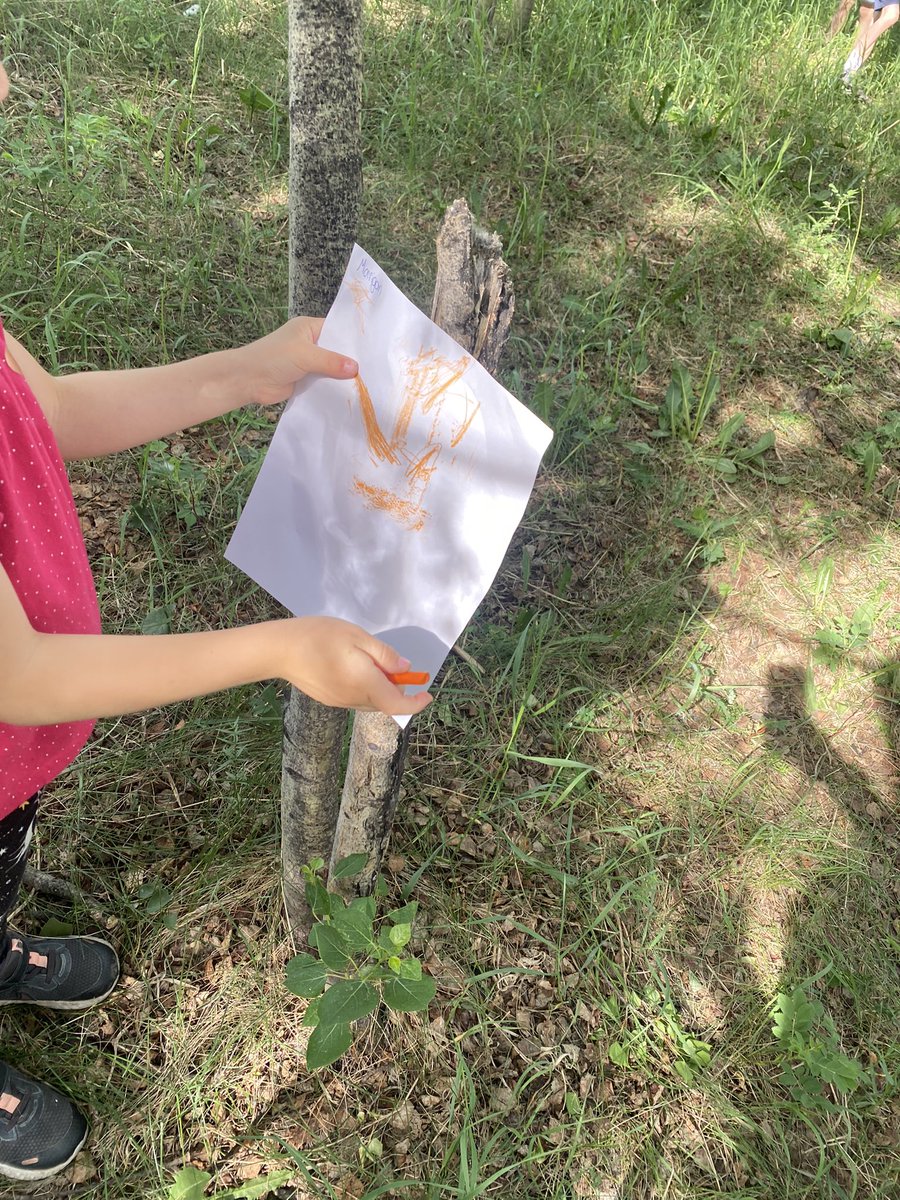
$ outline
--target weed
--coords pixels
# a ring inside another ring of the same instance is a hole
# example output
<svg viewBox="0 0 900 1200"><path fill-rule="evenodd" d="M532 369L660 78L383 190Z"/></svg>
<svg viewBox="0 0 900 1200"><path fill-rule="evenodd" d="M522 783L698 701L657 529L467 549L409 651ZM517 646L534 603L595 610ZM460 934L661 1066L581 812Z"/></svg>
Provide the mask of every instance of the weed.
<svg viewBox="0 0 900 1200"><path fill-rule="evenodd" d="M376 934L377 901L385 898L388 890L383 880L376 880L374 895L347 901L339 892L326 889L317 875L325 863L317 860L304 868L306 899L316 920L310 932L310 943L319 957L301 952L289 961L286 968L286 985L293 994L311 999L302 1023L312 1030L306 1053L306 1064L311 1070L329 1065L344 1055L352 1043L351 1024L373 1013L381 1001L394 1012L416 1012L428 1007L436 992L434 981L423 974L420 960L403 954L412 934L418 904L412 902L386 913ZM336 865L329 880L336 883L360 873L367 863L365 854L348 856ZM337 983L329 976L340 975Z"/></svg>
<svg viewBox="0 0 900 1200"><path fill-rule="evenodd" d="M713 365L711 362L698 392L695 396L690 372L678 364L673 370L671 381L659 409L659 435L676 439L692 444L696 443L713 408L719 391L719 377L713 373Z"/></svg>
<svg viewBox="0 0 900 1200"><path fill-rule="evenodd" d="M796 1101L810 1108L831 1108L826 1092L831 1089L842 1097L852 1092L863 1082L869 1080L869 1074L858 1063L841 1052L835 1027L820 1001L809 998L807 987L799 985L789 992L778 992L772 1009L773 1023L772 1030L785 1054L786 1060L780 1079Z"/></svg>
<svg viewBox="0 0 900 1200"><path fill-rule="evenodd" d="M868 603L857 608L850 618L842 616L838 618L828 627L818 629L814 634L818 659L830 665L836 665L844 659L847 654L865 645L873 632L877 608L873 604Z"/></svg>

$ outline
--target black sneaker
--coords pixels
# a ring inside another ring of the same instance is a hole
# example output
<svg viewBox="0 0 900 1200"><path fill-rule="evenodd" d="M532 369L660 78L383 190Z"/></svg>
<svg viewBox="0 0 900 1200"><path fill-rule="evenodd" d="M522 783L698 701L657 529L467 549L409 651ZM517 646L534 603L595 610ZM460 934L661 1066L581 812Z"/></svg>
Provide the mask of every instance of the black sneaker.
<svg viewBox="0 0 900 1200"><path fill-rule="evenodd" d="M86 1140L88 1129L86 1120L63 1095L46 1085L33 1080L0 1061L0 1176L19 1181L44 1179L62 1170L74 1159Z"/></svg>
<svg viewBox="0 0 900 1200"><path fill-rule="evenodd" d="M118 958L112 946L100 939L91 937L76 937L48 938L27 936L9 929L7 954L0 965L0 1005L26 1003L46 1008L69 1011L86 1009L104 1000L114 989L120 973Z"/></svg>

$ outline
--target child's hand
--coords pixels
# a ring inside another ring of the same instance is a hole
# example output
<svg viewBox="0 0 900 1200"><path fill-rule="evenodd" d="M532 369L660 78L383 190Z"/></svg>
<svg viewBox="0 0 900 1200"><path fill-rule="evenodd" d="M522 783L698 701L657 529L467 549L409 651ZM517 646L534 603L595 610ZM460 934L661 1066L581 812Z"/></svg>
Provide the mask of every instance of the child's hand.
<svg viewBox="0 0 900 1200"><path fill-rule="evenodd" d="M355 360L318 346L317 341L324 320L318 318L298 317L290 320L272 333L233 352L248 380L248 390L251 401L263 405L270 405L286 400L291 394L296 383L306 375L312 373L339 379L351 379L359 372Z"/></svg>
<svg viewBox="0 0 900 1200"><path fill-rule="evenodd" d="M382 712L389 715L412 714L422 711L432 700L426 691L409 697L387 678L387 673L406 671L410 663L390 647L352 623L328 617L305 617L276 623L284 628L284 636L275 652L281 657L275 673L321 703L331 706Z"/></svg>

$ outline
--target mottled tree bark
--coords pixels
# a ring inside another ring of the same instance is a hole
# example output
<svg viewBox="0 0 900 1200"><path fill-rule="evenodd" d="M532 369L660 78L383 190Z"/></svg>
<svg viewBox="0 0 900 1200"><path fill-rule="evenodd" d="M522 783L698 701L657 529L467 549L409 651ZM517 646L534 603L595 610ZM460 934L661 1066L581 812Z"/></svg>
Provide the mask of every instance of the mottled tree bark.
<svg viewBox="0 0 900 1200"><path fill-rule="evenodd" d="M476 227L465 200L455 200L446 211L437 240L438 269L431 318L489 370L495 373L508 335L514 307L514 295L499 237ZM349 893L368 894L380 869L398 799L410 727L401 732L392 719L381 714L357 713L354 720L350 752L330 866L351 853L366 853L369 865L361 875L340 884Z"/></svg>
<svg viewBox="0 0 900 1200"><path fill-rule="evenodd" d="M295 688L291 690L284 717L281 806L281 846L284 901L289 926L296 939L304 938L312 924L311 913L305 899L302 867L317 857L329 861L340 804L340 776L343 741L347 723L347 710L320 705Z"/></svg>
<svg viewBox="0 0 900 1200"><path fill-rule="evenodd" d="M291 314L324 315L334 298L356 237L361 193L360 125L362 82L361 0L289 0L290 154L289 183L290 270L288 279Z"/></svg>
<svg viewBox="0 0 900 1200"><path fill-rule="evenodd" d="M362 85L361 0L288 0L290 147L289 194L289 314L324 315L336 295L357 231L361 189L360 121ZM346 711L324 707L291 688L285 712L282 778L282 857L285 909L293 935L304 938L312 921L304 896L301 867L315 857L329 861L339 802L340 761L347 718Z"/></svg>

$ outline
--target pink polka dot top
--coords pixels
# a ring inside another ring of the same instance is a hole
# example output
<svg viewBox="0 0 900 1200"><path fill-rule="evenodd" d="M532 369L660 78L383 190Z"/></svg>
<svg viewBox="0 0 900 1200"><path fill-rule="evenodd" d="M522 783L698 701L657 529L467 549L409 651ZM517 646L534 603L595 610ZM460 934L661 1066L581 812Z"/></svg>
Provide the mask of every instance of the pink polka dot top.
<svg viewBox="0 0 900 1200"><path fill-rule="evenodd" d="M98 634L100 630L98 603L72 493L57 442L29 384L7 361L5 332L0 321L0 560L34 629L48 633ZM93 720L31 728L0 723L0 818L12 811L73 761L93 731Z"/></svg>

